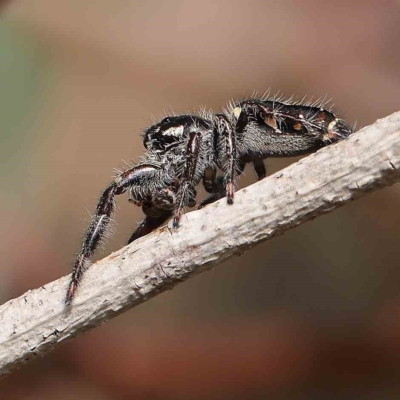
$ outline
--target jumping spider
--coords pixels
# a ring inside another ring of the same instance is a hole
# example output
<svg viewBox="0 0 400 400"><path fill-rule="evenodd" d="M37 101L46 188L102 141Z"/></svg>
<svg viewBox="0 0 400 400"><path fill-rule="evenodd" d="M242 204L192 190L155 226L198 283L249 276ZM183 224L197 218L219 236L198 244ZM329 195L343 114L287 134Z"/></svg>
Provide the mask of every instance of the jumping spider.
<svg viewBox="0 0 400 400"><path fill-rule="evenodd" d="M259 180L267 176L263 160L269 157L282 157L302 155L343 139L352 133L353 129L331 111L323 108L321 103L296 103L275 98L264 97L260 99L253 98L242 101L236 104L230 103L222 113L214 114L204 111L197 115L168 116L146 130L143 136L143 142L147 152L140 160L138 164L119 173L112 183L103 191L98 202L95 214L86 232L80 252L76 259L66 298L66 305L71 302L91 257L104 236L114 213L115 205L114 196L128 192L130 196L129 201L141 207L146 217L139 225L130 238L129 243L151 232L173 216L173 227L177 228L185 206L194 207L196 194L195 188L201 181L209 196L199 204L199 208L226 196L228 204L233 204L237 178L243 171L246 164L251 163ZM222 175L217 175L218 170L222 171Z"/></svg>

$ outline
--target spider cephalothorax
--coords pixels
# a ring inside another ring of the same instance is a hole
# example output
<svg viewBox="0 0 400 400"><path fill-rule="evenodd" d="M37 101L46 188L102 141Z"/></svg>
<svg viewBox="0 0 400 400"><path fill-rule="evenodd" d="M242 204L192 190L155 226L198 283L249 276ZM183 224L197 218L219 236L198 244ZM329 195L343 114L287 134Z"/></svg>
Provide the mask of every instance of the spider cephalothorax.
<svg viewBox="0 0 400 400"><path fill-rule="evenodd" d="M138 164L119 173L112 183L106 188L100 197L95 214L87 230L80 253L76 259L65 303L70 303L91 257L103 238L113 216L115 207L114 200L115 196L128 192L132 203L141 207L146 217L131 236L129 243L151 232L173 216L173 227L178 227L184 207L194 207L196 203L196 193L195 188L201 181L209 196L198 204L200 208L226 196L228 204L233 204L236 181L247 163L252 163L257 176L260 180L267 175L263 159L270 157L287 157L309 153L329 144L342 140L352 133L353 129L348 126L331 111L323 108L321 104L297 103L264 97L260 99L253 98L229 105L224 112L216 114L204 111L197 115L169 116L144 131L143 142L147 152Z"/></svg>

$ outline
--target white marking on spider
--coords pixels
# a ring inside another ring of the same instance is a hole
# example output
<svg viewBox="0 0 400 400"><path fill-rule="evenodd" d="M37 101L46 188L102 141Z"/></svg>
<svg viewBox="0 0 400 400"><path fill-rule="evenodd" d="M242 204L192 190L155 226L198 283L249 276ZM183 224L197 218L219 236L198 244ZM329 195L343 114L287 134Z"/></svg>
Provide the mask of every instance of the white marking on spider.
<svg viewBox="0 0 400 400"><path fill-rule="evenodd" d="M184 128L183 125L179 125L181 126L173 127L172 127L166 130L161 134L164 136L166 136L179 137L183 135Z"/></svg>

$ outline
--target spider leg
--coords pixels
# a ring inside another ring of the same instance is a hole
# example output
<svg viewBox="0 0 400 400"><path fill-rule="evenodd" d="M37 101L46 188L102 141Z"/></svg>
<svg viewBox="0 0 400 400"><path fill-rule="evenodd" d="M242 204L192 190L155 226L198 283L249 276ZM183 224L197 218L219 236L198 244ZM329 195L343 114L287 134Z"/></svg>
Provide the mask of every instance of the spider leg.
<svg viewBox="0 0 400 400"><path fill-rule="evenodd" d="M173 212L172 210L164 210L157 208L153 206L152 208L153 214L152 216L148 216L141 222L137 228L133 233L129 239L128 244L138 239L139 238L148 234L159 227L165 222L172 216Z"/></svg>
<svg viewBox="0 0 400 400"><path fill-rule="evenodd" d="M234 199L236 171L236 147L235 134L232 128L231 124L227 123L223 132L225 139L225 149L227 158L227 162L225 175L226 185L226 192L227 200L228 204L233 204Z"/></svg>
<svg viewBox="0 0 400 400"><path fill-rule="evenodd" d="M265 178L266 176L266 168L264 163L262 159L257 159L253 161L253 167L259 181Z"/></svg>
<svg viewBox="0 0 400 400"><path fill-rule="evenodd" d="M212 185L208 181L207 187L204 181L203 177L203 184L205 188L210 194L207 198L200 202L198 209L200 209L207 205L212 203L222 198L226 195L226 177L222 175L216 177L215 174L212 180ZM236 174L237 176L241 175L245 167L245 163L241 161L237 161Z"/></svg>
<svg viewBox="0 0 400 400"><path fill-rule="evenodd" d="M223 175L221 175L213 179L212 187L211 190L207 190L210 194L207 198L200 202L198 209L200 209L207 205L212 203L224 197L226 193L226 189L225 180Z"/></svg>
<svg viewBox="0 0 400 400"><path fill-rule="evenodd" d="M193 190L195 176L197 163L198 161L201 144L201 132L191 132L190 135L186 150L186 159L183 176L182 182L178 191L178 199L174 213L173 224L174 228L178 228L183 209L188 201L188 197Z"/></svg>
<svg viewBox="0 0 400 400"><path fill-rule="evenodd" d="M129 169L122 173L104 190L99 199L95 213L89 226L86 231L83 241L81 250L76 258L71 278L66 297L65 304L70 304L73 298L84 273L90 262L90 258L94 253L96 249L101 242L105 235L108 227L112 219L115 209L115 196L124 193L133 185L138 184L142 185L154 178L156 171L160 168L150 165L144 164Z"/></svg>
<svg viewBox="0 0 400 400"><path fill-rule="evenodd" d="M227 117L223 114L217 114L215 118L216 129L214 134L217 136L216 141L220 143L221 137L225 145L220 149L223 155L223 162L220 162L220 166L225 174L225 190L228 204L233 204L236 180L238 174L237 167L237 157L236 134L232 126Z"/></svg>
<svg viewBox="0 0 400 400"><path fill-rule="evenodd" d="M224 197L226 189L224 183L224 176L216 176L217 171L216 168L208 167L205 171L203 177L203 185L205 189L210 195L204 200L199 204L198 209L200 209L209 204L220 199L220 198Z"/></svg>
<svg viewBox="0 0 400 400"><path fill-rule="evenodd" d="M209 193L213 193L214 191L214 187L216 180L216 175L217 171L216 168L213 168L209 167L205 169L203 177L203 186L205 190Z"/></svg>

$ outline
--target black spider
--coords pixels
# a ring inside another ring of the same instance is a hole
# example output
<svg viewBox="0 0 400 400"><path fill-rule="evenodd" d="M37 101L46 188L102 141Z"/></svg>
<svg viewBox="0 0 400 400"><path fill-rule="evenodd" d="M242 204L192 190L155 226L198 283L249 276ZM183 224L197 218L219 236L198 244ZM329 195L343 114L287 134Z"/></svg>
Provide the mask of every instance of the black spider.
<svg viewBox="0 0 400 400"><path fill-rule="evenodd" d="M199 208L226 196L228 204L233 204L236 181L247 163L252 163L258 179L266 177L266 171L263 160L269 157L286 157L309 153L329 144L342 140L352 133L353 129L348 126L330 110L325 110L320 103L304 104L265 98L258 99L248 99L235 104L229 104L224 112L216 114L202 111L199 116L193 115L169 116L147 129L144 133L143 142L147 152L137 165L120 173L101 195L91 223L86 232L80 252L76 259L65 303L70 303L94 252L105 235L115 209L114 197L129 191L129 201L141 207L146 216L129 239L129 243L149 233L173 216L173 226L177 228L185 205L191 207L195 206L195 187L202 181L204 188L210 195L199 204ZM217 170L222 171L222 175L217 176Z"/></svg>

